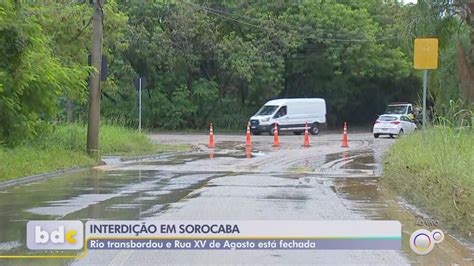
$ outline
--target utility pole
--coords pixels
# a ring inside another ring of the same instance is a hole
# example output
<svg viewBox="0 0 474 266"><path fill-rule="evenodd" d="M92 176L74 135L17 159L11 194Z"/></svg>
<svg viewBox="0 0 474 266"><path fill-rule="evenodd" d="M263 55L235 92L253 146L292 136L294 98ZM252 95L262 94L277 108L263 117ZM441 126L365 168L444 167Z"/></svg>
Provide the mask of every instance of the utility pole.
<svg viewBox="0 0 474 266"><path fill-rule="evenodd" d="M92 43L91 60L91 64L96 71L90 74L89 91L89 107L88 120L87 143L87 153L95 158L99 158L100 154L99 149L99 137L100 115L100 95L101 97L100 83L102 59L102 49L103 27L103 23L104 15L103 10L104 0L94 0L93 29Z"/></svg>

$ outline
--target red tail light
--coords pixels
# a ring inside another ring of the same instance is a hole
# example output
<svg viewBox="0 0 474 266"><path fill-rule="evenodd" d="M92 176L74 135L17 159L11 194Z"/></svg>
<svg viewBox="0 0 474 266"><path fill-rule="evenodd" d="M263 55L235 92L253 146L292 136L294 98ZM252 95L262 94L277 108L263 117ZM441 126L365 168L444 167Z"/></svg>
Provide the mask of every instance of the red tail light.
<svg viewBox="0 0 474 266"><path fill-rule="evenodd" d="M399 124L401 122L397 121L393 121L393 122L390 123L392 124Z"/></svg>

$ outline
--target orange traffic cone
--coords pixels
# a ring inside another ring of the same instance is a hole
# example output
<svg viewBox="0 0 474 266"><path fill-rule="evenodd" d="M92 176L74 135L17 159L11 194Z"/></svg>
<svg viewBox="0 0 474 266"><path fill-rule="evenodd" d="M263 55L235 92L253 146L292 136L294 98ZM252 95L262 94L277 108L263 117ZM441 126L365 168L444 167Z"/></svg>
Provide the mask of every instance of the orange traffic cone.
<svg viewBox="0 0 474 266"><path fill-rule="evenodd" d="M250 159L251 157L251 146L246 146L245 149L245 154L247 159Z"/></svg>
<svg viewBox="0 0 474 266"><path fill-rule="evenodd" d="M274 147L278 147L280 146L279 141L278 130L278 126L275 122L274 131L274 142L272 146Z"/></svg>
<svg viewBox="0 0 474 266"><path fill-rule="evenodd" d="M306 147L310 147L309 140L309 138L308 125L306 121L305 128L304 143L304 145L302 146Z"/></svg>
<svg viewBox="0 0 474 266"><path fill-rule="evenodd" d="M348 142L347 126L347 122L344 122L343 137L343 141L341 147L346 148L348 148L349 147Z"/></svg>
<svg viewBox="0 0 474 266"><path fill-rule="evenodd" d="M210 136L209 143L208 147L211 148L215 148L214 137L213 128L212 121L210 124Z"/></svg>
<svg viewBox="0 0 474 266"><path fill-rule="evenodd" d="M246 146L251 146L251 142L250 127L250 123L249 121L247 125L246 140Z"/></svg>

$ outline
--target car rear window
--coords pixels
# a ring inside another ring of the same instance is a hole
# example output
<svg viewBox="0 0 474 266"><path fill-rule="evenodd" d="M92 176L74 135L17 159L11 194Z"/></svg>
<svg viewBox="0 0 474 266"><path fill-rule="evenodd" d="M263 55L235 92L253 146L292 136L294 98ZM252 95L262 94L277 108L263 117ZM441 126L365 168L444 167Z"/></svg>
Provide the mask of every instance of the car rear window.
<svg viewBox="0 0 474 266"><path fill-rule="evenodd" d="M393 116L381 116L377 119L380 121L393 121L397 120L397 117Z"/></svg>

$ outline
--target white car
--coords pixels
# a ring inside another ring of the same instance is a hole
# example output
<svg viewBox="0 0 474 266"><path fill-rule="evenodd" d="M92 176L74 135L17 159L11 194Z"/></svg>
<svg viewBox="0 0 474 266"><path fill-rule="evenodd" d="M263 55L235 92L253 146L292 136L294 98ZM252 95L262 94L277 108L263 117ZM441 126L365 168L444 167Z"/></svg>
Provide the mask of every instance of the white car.
<svg viewBox="0 0 474 266"><path fill-rule="evenodd" d="M380 116L374 123L373 132L375 139L382 135L387 135L394 139L395 136L399 136L405 133L410 133L414 132L417 128L416 124L405 115L389 115L385 114Z"/></svg>

